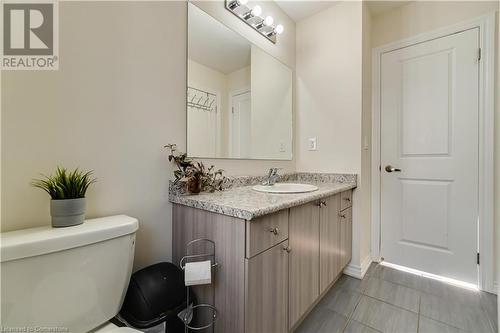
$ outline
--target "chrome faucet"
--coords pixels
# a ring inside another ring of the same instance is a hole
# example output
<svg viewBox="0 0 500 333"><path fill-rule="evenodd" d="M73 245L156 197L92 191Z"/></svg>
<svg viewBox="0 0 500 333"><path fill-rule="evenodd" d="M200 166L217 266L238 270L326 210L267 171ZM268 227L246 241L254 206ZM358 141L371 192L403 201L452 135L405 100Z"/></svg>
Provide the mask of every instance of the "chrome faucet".
<svg viewBox="0 0 500 333"><path fill-rule="evenodd" d="M262 185L267 186L271 186L275 184L276 182L280 177L280 176L278 173L279 168L270 168L268 175L266 180L262 182Z"/></svg>

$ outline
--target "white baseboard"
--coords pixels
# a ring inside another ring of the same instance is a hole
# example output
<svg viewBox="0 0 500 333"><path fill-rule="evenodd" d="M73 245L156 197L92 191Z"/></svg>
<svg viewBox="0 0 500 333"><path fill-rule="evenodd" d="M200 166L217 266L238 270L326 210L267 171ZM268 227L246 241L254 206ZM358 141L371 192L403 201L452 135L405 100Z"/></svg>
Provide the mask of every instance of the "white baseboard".
<svg viewBox="0 0 500 333"><path fill-rule="evenodd" d="M362 262L360 266L356 265L354 265L351 263L347 265L343 272L345 274L358 279L363 279L363 278L367 271L372 261L371 257L369 254Z"/></svg>

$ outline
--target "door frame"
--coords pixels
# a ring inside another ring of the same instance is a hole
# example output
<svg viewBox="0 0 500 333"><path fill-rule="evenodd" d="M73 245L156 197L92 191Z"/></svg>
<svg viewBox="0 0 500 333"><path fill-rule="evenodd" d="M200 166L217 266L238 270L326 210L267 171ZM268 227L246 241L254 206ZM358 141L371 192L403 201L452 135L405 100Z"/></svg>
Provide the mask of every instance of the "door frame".
<svg viewBox="0 0 500 333"><path fill-rule="evenodd" d="M494 278L494 178L494 87L495 73L494 69L495 59L495 25L496 11L486 15L450 26L421 34L372 49L372 150L371 173L372 200L371 211L372 226L371 231L371 250L372 260L379 262L381 241L380 200L381 195L380 188L381 179L380 164L381 144L380 140L381 136L380 130L381 126L380 93L381 56L385 53L420 43L457 33L474 28L479 28L479 40L481 51L481 56L479 72L479 185L478 244L478 251L480 255L481 263L478 267L478 288L496 294L496 282Z"/></svg>

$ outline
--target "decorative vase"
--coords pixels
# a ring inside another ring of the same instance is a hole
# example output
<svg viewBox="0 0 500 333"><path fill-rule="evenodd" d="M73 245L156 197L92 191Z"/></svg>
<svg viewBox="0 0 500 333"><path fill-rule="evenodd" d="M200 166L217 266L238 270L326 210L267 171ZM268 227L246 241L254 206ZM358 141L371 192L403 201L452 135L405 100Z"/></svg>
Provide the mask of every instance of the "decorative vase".
<svg viewBox="0 0 500 333"><path fill-rule="evenodd" d="M74 199L51 200L50 210L52 219L52 227L66 227L78 225L83 223L85 218L86 198L77 198Z"/></svg>
<svg viewBox="0 0 500 333"><path fill-rule="evenodd" d="M187 183L188 192L192 194L199 194L201 191L201 179L196 177L192 177L194 178L190 178Z"/></svg>

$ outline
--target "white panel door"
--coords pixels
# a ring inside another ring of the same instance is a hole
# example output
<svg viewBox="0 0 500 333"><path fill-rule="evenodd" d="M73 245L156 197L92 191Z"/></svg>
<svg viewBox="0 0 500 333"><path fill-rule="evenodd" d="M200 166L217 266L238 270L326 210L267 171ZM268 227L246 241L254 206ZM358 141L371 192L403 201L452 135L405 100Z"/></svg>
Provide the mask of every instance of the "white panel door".
<svg viewBox="0 0 500 333"><path fill-rule="evenodd" d="M250 92L243 93L232 96L232 123L231 134L232 138L231 149L231 157L236 158L251 158L251 94Z"/></svg>
<svg viewBox="0 0 500 333"><path fill-rule="evenodd" d="M382 54L381 64L381 256L388 262L471 283L477 284L477 265L476 260L477 244L478 198L478 79L479 67L478 63L479 33L478 28L465 31Z"/></svg>

